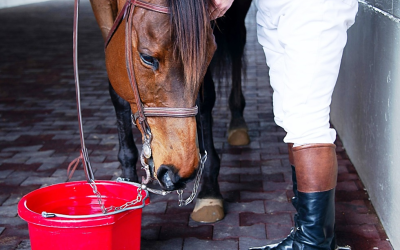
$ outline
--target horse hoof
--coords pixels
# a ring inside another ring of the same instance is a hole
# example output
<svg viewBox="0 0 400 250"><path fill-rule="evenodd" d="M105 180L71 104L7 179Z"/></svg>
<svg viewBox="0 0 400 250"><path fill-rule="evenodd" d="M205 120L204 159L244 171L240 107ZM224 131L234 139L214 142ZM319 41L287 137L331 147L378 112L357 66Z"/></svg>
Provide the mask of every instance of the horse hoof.
<svg viewBox="0 0 400 250"><path fill-rule="evenodd" d="M197 198L195 207L192 213L191 214L191 218L195 221L205 223L211 223L216 222L223 219L224 217L223 200L221 199L198 199Z"/></svg>
<svg viewBox="0 0 400 250"><path fill-rule="evenodd" d="M242 146L247 145L251 142L250 141L247 128L237 128L239 129L235 129L229 130L228 135L228 143L233 146Z"/></svg>

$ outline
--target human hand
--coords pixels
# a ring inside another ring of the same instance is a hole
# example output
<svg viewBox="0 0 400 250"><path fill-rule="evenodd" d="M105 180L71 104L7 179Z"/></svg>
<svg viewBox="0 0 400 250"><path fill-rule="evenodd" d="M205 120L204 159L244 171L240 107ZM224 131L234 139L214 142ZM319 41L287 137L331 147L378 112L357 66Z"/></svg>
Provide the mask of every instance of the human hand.
<svg viewBox="0 0 400 250"><path fill-rule="evenodd" d="M218 18L224 15L226 11L230 8L233 2L233 0L211 0L212 3L211 3L209 7L210 13L210 19L213 20Z"/></svg>

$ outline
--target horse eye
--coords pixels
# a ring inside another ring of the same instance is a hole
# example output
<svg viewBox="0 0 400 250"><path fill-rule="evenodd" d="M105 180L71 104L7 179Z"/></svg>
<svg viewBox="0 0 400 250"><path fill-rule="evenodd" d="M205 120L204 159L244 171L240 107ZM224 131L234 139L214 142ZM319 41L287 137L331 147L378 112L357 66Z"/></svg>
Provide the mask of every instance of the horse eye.
<svg viewBox="0 0 400 250"><path fill-rule="evenodd" d="M154 70L157 70L158 68L158 64L159 66L157 59L156 59L153 57L146 54L144 54L140 53L140 57L143 62L148 65L153 67Z"/></svg>

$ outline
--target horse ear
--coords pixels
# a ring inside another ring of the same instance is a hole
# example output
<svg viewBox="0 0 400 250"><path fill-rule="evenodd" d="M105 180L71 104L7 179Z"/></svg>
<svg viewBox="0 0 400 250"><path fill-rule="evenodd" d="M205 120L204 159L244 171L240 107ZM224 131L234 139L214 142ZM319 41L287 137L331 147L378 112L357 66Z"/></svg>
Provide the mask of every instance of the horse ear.
<svg viewBox="0 0 400 250"><path fill-rule="evenodd" d="M90 1L94 15L102 34L104 40L106 40L108 36L109 31L110 31L117 16L118 12L117 4L117 0L90 0Z"/></svg>

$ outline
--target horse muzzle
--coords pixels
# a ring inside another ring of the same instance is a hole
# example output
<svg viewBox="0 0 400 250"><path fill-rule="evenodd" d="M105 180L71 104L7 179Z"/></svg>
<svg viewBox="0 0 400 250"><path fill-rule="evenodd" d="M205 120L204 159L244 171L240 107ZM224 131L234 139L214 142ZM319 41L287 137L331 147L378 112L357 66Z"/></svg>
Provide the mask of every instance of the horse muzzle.
<svg viewBox="0 0 400 250"><path fill-rule="evenodd" d="M161 165L158 170L157 173L157 178L162 189L166 191L172 191L176 190L183 189L186 187L186 183L192 180L196 176L198 169L195 170L188 178L184 178L179 175L179 173L175 167L170 165Z"/></svg>

